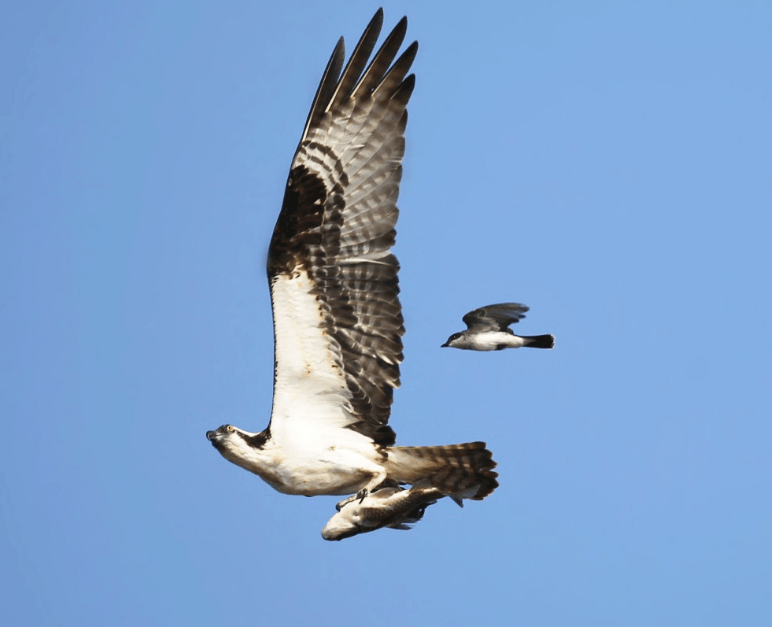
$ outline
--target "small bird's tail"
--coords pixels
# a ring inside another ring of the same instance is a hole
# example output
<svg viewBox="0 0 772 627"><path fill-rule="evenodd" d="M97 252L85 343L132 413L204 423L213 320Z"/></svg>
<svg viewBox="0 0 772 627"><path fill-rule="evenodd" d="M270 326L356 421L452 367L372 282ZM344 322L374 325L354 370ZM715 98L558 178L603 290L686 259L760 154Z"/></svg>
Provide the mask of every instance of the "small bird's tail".
<svg viewBox="0 0 772 627"><path fill-rule="evenodd" d="M555 343L555 339L554 335L548 334L543 335L531 336L521 336L525 342L524 346L536 348L548 349L552 349Z"/></svg>
<svg viewBox="0 0 772 627"><path fill-rule="evenodd" d="M389 447L386 467L389 478L404 483L423 488L432 487L455 499L467 498L475 500L481 500L493 492L498 485L497 473L492 470L497 465L483 441L455 445L416 447Z"/></svg>

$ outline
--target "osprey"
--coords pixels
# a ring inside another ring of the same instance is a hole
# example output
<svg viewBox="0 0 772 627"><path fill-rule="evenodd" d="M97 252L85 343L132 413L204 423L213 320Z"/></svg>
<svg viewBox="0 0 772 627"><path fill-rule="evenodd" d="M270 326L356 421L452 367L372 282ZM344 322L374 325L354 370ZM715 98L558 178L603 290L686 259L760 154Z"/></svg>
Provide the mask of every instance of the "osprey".
<svg viewBox="0 0 772 627"><path fill-rule="evenodd" d="M501 350L507 348L517 348L525 346L548 349L553 348L555 339L553 335L549 334L534 336L517 336L508 328L510 324L516 323L525 317L528 307L518 303L503 303L478 308L466 314L462 319L469 329L451 335L442 347L451 347L470 350L484 351Z"/></svg>
<svg viewBox="0 0 772 627"><path fill-rule="evenodd" d="M343 38L338 41L321 79L290 169L282 206L269 247L267 267L273 314L275 349L273 406L268 428L256 433L225 424L205 436L227 460L256 474L281 493L307 496L356 494L361 507L374 490L411 484L425 503L441 496L482 500L498 486L491 453L483 441L447 446L395 447L396 435L388 424L394 388L398 387L404 329L398 293L398 261L390 251L394 243L408 101L414 88L415 76L407 75L418 49L415 41L394 61L406 33L407 20L403 17L367 65L382 26L383 13L380 9L370 22L341 74L345 54ZM403 513L403 498L394 489L376 500L395 504L388 524L417 518L417 506L409 502Z"/></svg>

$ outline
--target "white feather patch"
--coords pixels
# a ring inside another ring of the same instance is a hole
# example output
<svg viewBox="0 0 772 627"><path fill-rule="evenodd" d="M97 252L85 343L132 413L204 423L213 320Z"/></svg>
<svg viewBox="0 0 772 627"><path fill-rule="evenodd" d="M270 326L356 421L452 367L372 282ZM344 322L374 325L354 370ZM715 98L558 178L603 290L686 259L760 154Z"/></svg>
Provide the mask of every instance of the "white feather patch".
<svg viewBox="0 0 772 627"><path fill-rule="evenodd" d="M356 421L351 415L350 394L344 376L339 345L326 331L325 313L320 303L312 293L314 285L304 269L298 266L290 275L277 275L271 285L276 345L276 377L271 424L272 437L283 446L300 437L340 443L342 429Z"/></svg>

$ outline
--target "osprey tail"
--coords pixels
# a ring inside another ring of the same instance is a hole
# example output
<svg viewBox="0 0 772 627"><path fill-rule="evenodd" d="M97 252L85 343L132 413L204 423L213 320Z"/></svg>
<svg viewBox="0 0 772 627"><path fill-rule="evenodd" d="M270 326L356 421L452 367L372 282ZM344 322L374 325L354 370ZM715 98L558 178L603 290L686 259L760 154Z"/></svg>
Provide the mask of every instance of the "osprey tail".
<svg viewBox="0 0 772 627"><path fill-rule="evenodd" d="M434 487L444 494L458 499L465 498L476 500L481 500L493 492L498 485L497 473L492 470L497 465L483 441L454 445L417 447L389 447L386 465L389 478L418 487Z"/></svg>

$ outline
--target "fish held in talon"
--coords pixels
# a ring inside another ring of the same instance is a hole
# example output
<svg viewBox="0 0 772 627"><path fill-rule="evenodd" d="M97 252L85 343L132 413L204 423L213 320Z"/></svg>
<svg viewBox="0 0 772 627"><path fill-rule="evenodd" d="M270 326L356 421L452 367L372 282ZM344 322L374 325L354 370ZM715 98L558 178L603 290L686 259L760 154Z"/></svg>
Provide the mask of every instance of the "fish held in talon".
<svg viewBox="0 0 772 627"><path fill-rule="evenodd" d="M410 489L397 487L379 489L360 499L355 495L341 502L336 506L337 512L328 522L322 530L322 537L326 540L337 541L386 527L394 529L406 530L423 518L426 508L445 496L442 492L435 488L426 488L414 487Z"/></svg>

